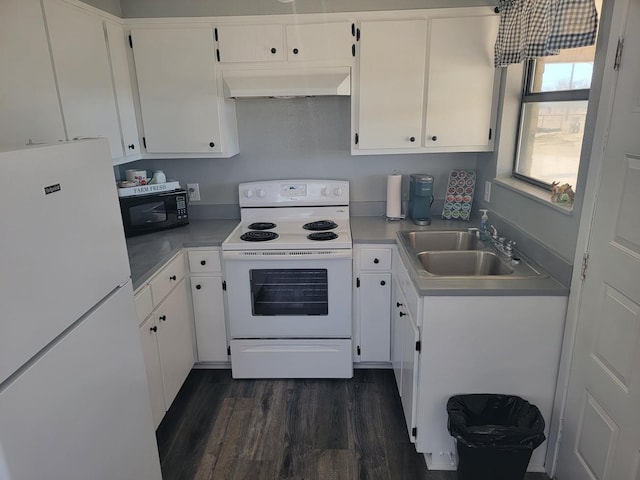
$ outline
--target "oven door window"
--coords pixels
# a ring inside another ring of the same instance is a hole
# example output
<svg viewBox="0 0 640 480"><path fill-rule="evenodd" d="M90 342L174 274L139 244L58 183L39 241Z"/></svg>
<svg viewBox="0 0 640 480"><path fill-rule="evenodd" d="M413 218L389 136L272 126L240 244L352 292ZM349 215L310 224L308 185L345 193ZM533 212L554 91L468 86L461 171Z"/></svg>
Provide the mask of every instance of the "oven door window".
<svg viewBox="0 0 640 480"><path fill-rule="evenodd" d="M328 315L328 284L327 269L252 269L250 273L252 312L254 316L273 315Z"/></svg>
<svg viewBox="0 0 640 480"><path fill-rule="evenodd" d="M129 217L132 226L141 226L152 225L166 222L168 217L166 206L164 201L157 201L159 202L145 203L129 207Z"/></svg>

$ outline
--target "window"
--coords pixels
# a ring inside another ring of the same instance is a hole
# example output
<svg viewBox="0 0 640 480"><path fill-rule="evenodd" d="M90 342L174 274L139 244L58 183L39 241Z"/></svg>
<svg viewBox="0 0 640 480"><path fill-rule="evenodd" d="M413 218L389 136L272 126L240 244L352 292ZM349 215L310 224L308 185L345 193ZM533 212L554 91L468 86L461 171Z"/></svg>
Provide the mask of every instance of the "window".
<svg viewBox="0 0 640 480"><path fill-rule="evenodd" d="M512 176L550 190L552 182L569 183L576 190L576 185L593 68L595 46L562 50L559 55L540 58L527 62L521 107L518 148ZM599 12L601 1L596 1Z"/></svg>

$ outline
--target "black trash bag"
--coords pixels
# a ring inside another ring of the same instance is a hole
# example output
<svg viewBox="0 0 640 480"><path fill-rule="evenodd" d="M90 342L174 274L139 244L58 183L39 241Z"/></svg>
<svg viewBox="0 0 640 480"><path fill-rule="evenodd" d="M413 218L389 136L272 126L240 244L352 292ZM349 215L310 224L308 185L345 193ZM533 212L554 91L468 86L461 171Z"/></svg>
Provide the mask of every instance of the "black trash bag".
<svg viewBox="0 0 640 480"><path fill-rule="evenodd" d="M453 396L449 399L447 405L449 433L462 445L472 448L483 448L536 449L545 439L544 430L545 422L538 408L520 397L496 394L470 394Z"/></svg>

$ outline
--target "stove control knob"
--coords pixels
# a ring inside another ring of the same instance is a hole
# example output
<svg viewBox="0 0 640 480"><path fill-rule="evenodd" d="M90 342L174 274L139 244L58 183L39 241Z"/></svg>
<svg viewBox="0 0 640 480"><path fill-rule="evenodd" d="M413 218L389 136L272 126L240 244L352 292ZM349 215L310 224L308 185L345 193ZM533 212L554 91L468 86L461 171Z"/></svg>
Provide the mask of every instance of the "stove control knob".
<svg viewBox="0 0 640 480"><path fill-rule="evenodd" d="M334 195L337 197L338 197L342 196L343 192L343 189L340 187L335 187L333 191Z"/></svg>
<svg viewBox="0 0 640 480"><path fill-rule="evenodd" d="M245 189L244 194L246 198L252 198L253 196L253 191L250 189Z"/></svg>
<svg viewBox="0 0 640 480"><path fill-rule="evenodd" d="M260 198L264 198L266 195L266 191L263 189L258 189L257 192L257 196Z"/></svg>

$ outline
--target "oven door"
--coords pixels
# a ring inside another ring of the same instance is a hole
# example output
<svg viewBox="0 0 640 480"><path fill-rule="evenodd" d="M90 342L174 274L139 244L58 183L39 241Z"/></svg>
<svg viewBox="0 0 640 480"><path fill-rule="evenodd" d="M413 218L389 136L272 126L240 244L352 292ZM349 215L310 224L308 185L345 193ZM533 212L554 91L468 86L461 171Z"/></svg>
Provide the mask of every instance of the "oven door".
<svg viewBox="0 0 640 480"><path fill-rule="evenodd" d="M351 250L337 251L321 252L287 252L273 251L223 252L228 306L230 336L236 338L351 338L351 311L352 257Z"/></svg>

